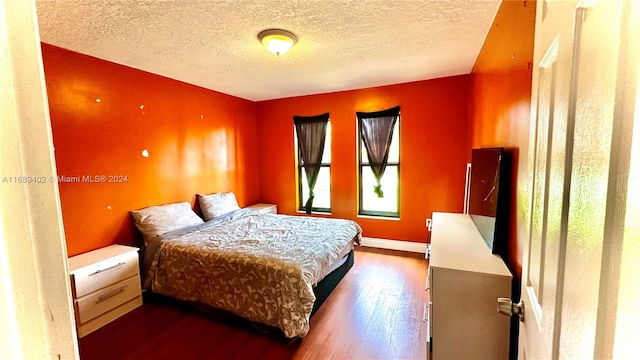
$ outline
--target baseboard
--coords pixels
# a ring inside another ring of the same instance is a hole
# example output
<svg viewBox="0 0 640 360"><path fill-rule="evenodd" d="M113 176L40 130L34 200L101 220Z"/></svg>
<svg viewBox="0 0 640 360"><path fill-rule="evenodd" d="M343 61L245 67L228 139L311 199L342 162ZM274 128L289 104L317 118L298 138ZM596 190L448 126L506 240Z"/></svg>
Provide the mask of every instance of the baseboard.
<svg viewBox="0 0 640 360"><path fill-rule="evenodd" d="M362 237L361 246L404 251L410 252L426 253L427 245L426 243L421 243L405 241L384 239L366 237Z"/></svg>

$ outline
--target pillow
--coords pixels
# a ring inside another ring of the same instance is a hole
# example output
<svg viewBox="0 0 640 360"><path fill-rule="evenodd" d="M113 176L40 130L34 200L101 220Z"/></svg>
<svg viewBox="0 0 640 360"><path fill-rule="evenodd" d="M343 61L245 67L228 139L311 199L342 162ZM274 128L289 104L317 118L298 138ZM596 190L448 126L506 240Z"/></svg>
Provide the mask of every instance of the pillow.
<svg viewBox="0 0 640 360"><path fill-rule="evenodd" d="M185 202L156 206L152 206L139 210L131 211L137 227L142 233L146 241L155 237L169 232L175 230L189 226L203 223L203 221L191 208L190 204Z"/></svg>
<svg viewBox="0 0 640 360"><path fill-rule="evenodd" d="M208 221L225 214L240 209L237 202L234 192L227 192L225 193L217 193L208 195L198 194L197 195L200 207L205 221Z"/></svg>

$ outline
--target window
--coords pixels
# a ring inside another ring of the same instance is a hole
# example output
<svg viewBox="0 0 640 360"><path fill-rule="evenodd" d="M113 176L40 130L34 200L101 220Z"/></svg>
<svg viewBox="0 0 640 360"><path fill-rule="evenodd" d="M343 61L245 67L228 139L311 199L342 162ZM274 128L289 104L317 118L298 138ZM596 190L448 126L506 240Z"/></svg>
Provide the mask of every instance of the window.
<svg viewBox="0 0 640 360"><path fill-rule="evenodd" d="M330 172L331 162L331 128L329 120L329 113L322 115L307 117L294 116L294 120L296 137L297 157L299 210L309 212L331 212ZM314 177L316 177L314 181L308 181Z"/></svg>
<svg viewBox="0 0 640 360"><path fill-rule="evenodd" d="M357 113L358 123L359 145L359 214L364 215L394 217L399 217L399 183L400 175L399 146L400 142L399 135L400 107L395 107L384 111L369 113Z"/></svg>

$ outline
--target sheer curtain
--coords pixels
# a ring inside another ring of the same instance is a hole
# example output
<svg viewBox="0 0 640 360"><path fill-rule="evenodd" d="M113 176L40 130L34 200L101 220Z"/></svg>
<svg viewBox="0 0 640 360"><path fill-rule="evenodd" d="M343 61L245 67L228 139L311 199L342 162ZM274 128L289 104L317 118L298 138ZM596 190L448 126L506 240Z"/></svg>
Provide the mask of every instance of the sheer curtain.
<svg viewBox="0 0 640 360"><path fill-rule="evenodd" d="M360 134L367 152L369 163L377 183L374 187L374 191L380 198L384 197L381 184L381 180L386 169L390 145L392 140L394 127L399 117L400 111L400 107L398 106L393 108L376 112L357 112L356 114L360 124Z"/></svg>
<svg viewBox="0 0 640 360"><path fill-rule="evenodd" d="M294 116L294 122L297 136L299 161L305 172L309 189L309 197L305 204L305 210L307 214L311 213L314 196L313 190L320 171L324 148L327 124L329 120L329 112L321 115L304 117L305 116Z"/></svg>

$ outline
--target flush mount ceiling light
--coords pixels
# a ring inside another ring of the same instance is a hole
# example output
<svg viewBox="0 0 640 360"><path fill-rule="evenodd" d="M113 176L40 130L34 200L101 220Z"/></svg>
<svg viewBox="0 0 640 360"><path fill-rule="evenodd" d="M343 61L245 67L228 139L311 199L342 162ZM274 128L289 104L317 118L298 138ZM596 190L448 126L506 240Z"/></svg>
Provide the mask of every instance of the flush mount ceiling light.
<svg viewBox="0 0 640 360"><path fill-rule="evenodd" d="M265 47L271 52L279 56L279 55L284 53L288 51L297 41L297 37L292 33L288 31L280 29L268 29L263 31L258 34L258 38Z"/></svg>

